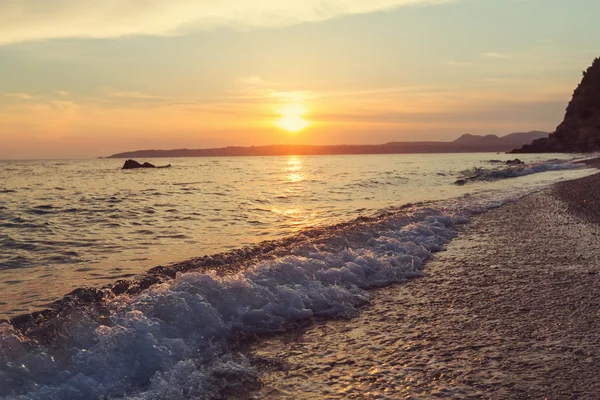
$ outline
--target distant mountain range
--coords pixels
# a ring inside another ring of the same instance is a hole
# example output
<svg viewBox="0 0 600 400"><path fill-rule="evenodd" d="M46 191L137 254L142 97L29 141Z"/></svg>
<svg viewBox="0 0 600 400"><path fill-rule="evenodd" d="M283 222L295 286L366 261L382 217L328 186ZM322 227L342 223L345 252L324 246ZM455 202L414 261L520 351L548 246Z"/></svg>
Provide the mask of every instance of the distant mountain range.
<svg viewBox="0 0 600 400"><path fill-rule="evenodd" d="M322 146L300 145L277 145L244 147L234 146L221 148L203 149L146 150L140 150L115 154L106 158L151 158L200 157L241 156L316 155L369 154L435 153L489 152L506 152L540 138L547 137L550 133L537 131L514 133L500 137L496 135L479 135L465 134L452 142L393 142L377 145L328 145Z"/></svg>

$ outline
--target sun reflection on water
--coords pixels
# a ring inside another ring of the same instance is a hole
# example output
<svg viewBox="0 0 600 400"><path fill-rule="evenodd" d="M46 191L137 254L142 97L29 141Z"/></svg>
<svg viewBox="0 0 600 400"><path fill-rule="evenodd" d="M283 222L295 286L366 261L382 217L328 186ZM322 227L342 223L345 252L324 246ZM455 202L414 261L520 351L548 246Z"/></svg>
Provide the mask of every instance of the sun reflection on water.
<svg viewBox="0 0 600 400"><path fill-rule="evenodd" d="M286 180L290 183L297 183L305 180L304 175L301 171L303 167L301 158L297 156L289 156L283 171L287 173Z"/></svg>
<svg viewBox="0 0 600 400"><path fill-rule="evenodd" d="M281 215L294 230L297 231L308 228L314 225L317 221L318 213L312 211L308 211L305 207L294 204L294 199L308 189L301 183L306 181L305 173L303 171L304 167L302 158L294 155L287 157L281 169L282 173L282 183L287 184L295 184L281 186L284 193L277 198L285 199L284 204L280 204L276 207L271 209L271 212Z"/></svg>
<svg viewBox="0 0 600 400"><path fill-rule="evenodd" d="M299 173L292 173L288 175L288 182L293 183L295 183L300 182L304 180L304 178L303 174Z"/></svg>

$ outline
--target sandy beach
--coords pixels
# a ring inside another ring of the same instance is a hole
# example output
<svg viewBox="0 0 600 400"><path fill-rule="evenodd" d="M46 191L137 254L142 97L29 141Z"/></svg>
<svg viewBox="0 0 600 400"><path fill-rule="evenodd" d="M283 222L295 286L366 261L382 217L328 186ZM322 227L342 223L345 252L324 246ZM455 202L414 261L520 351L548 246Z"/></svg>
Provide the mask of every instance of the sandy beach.
<svg viewBox="0 0 600 400"><path fill-rule="evenodd" d="M299 399L384 398L509 399L597 399L600 395L600 219L599 174L561 184L475 217L459 230L459 236L448 245L446 251L436 254L424 267L425 277L374 291L370 305L364 308L359 317L351 320L317 321L306 329L254 343L244 350L262 374L262 389L242 398Z"/></svg>

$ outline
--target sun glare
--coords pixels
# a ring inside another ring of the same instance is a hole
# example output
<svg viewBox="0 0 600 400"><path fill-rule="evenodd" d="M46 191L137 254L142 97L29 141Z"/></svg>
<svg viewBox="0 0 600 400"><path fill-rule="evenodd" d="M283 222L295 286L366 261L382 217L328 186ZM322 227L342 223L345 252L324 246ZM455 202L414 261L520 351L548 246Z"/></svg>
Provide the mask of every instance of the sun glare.
<svg viewBox="0 0 600 400"><path fill-rule="evenodd" d="M310 122L303 117L307 112L304 106L300 105L287 105L278 111L280 118L275 121L275 125L282 129L287 131L291 133L295 133L300 131L304 129L310 125Z"/></svg>

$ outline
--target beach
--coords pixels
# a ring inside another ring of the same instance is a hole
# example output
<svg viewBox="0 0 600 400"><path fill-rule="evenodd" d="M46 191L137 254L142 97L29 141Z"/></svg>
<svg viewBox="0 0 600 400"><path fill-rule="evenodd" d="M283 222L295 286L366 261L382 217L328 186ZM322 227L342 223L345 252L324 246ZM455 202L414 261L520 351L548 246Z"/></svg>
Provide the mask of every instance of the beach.
<svg viewBox="0 0 600 400"><path fill-rule="evenodd" d="M599 199L600 173L581 179L559 183L550 188L477 216L460 228L458 237L449 243L445 251L435 254L424 267L424 277L373 291L370 304L354 319L318 320L308 328L247 345L242 349L261 373L262 389L239 398L339 399L358 398L555 399L597 399L600 388L600 235Z"/></svg>
<svg viewBox="0 0 600 400"><path fill-rule="evenodd" d="M512 167L485 154L479 168L463 170L466 160L460 157L453 176L428 169L420 173L432 184L425 189L432 198L445 193L447 198L403 204L335 224L314 227L289 236L230 251L155 267L133 278L98 287L84 285L51 304L49 308L0 321L0 399L57 399L124 398L130 399L369 398L594 398L598 389L598 329L599 291L598 197L594 191L600 184L593 160L584 169L579 162L553 160ZM461 175L475 177L464 185L434 185L436 181L451 182ZM351 177L351 185L364 179L359 172ZM419 186L411 180L403 191Z"/></svg>

